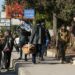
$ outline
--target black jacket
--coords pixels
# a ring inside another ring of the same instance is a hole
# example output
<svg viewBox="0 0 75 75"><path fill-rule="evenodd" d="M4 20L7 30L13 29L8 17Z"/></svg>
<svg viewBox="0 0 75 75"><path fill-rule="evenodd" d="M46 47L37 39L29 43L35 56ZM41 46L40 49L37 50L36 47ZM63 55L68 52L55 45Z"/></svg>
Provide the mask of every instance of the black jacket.
<svg viewBox="0 0 75 75"><path fill-rule="evenodd" d="M41 44L45 43L45 28L41 27L43 26L37 25L33 27L30 39L30 43L35 44Z"/></svg>
<svg viewBox="0 0 75 75"><path fill-rule="evenodd" d="M3 49L3 45L0 40L0 53Z"/></svg>
<svg viewBox="0 0 75 75"><path fill-rule="evenodd" d="M5 37L3 47L5 47L6 43L7 43L11 53L11 51L12 51L14 43L14 40L12 36L7 36L9 37Z"/></svg>

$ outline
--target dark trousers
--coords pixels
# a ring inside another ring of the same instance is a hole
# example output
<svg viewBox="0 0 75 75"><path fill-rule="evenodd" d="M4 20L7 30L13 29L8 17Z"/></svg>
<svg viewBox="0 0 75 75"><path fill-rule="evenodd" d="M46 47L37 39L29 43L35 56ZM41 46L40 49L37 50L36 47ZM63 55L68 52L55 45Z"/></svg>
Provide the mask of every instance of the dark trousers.
<svg viewBox="0 0 75 75"><path fill-rule="evenodd" d="M45 45L47 44L43 44L42 47L42 58L45 54L46 57L47 53L47 47L49 47Z"/></svg>
<svg viewBox="0 0 75 75"><path fill-rule="evenodd" d="M1 67L1 62L2 56L2 52L0 50L0 65Z"/></svg>
<svg viewBox="0 0 75 75"><path fill-rule="evenodd" d="M7 70L10 66L10 62L11 56L11 52L4 52L4 65Z"/></svg>
<svg viewBox="0 0 75 75"><path fill-rule="evenodd" d="M36 46L37 52L39 55L39 57L42 57L42 50L41 52L42 48L42 45L41 44L37 44Z"/></svg>
<svg viewBox="0 0 75 75"><path fill-rule="evenodd" d="M36 47L36 52L32 54L32 62L35 63L36 63L36 57L38 54L41 59L42 60L43 59L43 55L44 51L43 50L45 49L43 49L41 44L37 44L35 45Z"/></svg>
<svg viewBox="0 0 75 75"><path fill-rule="evenodd" d="M36 49L35 53L32 53L32 61L35 65L36 61L36 57L38 54L40 58L42 55L41 51L42 47L40 44L37 44L35 45Z"/></svg>
<svg viewBox="0 0 75 75"><path fill-rule="evenodd" d="M43 58L44 50L44 46L41 44L37 44L36 47L37 54L39 54L39 56L42 60Z"/></svg>
<svg viewBox="0 0 75 75"><path fill-rule="evenodd" d="M36 53L32 54L32 61L35 65L36 61Z"/></svg>
<svg viewBox="0 0 75 75"><path fill-rule="evenodd" d="M59 48L62 61L63 61L67 60L65 58L65 53L66 47L67 47L65 42L63 41L59 43Z"/></svg>
<svg viewBox="0 0 75 75"><path fill-rule="evenodd" d="M36 52L32 54L32 61L35 65L36 61L36 57L38 55L42 60L43 58L42 45L41 44L37 44L35 45L36 47Z"/></svg>

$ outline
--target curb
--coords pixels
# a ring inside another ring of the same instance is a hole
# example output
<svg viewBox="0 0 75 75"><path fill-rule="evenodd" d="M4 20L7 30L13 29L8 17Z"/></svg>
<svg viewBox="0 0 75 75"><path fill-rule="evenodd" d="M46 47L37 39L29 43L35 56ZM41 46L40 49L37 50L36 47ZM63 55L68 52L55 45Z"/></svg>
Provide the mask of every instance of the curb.
<svg viewBox="0 0 75 75"><path fill-rule="evenodd" d="M18 75L27 75L25 71L25 68L20 67L18 70Z"/></svg>

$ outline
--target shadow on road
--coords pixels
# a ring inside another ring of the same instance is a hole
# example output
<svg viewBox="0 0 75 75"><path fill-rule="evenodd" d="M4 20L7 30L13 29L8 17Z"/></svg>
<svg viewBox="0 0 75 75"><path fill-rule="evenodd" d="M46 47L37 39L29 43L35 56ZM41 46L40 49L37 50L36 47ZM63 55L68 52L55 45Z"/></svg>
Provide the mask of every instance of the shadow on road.
<svg viewBox="0 0 75 75"><path fill-rule="evenodd" d="M17 75L15 71L13 70L5 71L5 73L3 69L3 72L0 72L0 75Z"/></svg>

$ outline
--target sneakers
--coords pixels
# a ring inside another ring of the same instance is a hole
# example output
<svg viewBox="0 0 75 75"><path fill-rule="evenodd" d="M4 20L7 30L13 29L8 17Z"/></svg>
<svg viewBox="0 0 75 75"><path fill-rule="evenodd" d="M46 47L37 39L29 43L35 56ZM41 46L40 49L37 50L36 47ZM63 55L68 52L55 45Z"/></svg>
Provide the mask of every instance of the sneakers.
<svg viewBox="0 0 75 75"><path fill-rule="evenodd" d="M39 57L40 62L41 61L44 61L44 58Z"/></svg>
<svg viewBox="0 0 75 75"><path fill-rule="evenodd" d="M61 64L66 64L68 62L64 61L61 61Z"/></svg>

